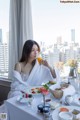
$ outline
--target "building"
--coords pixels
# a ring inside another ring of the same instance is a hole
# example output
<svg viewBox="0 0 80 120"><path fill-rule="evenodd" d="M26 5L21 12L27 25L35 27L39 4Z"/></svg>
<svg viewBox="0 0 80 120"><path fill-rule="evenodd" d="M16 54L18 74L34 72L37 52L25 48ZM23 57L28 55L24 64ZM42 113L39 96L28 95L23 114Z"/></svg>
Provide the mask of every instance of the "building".
<svg viewBox="0 0 80 120"><path fill-rule="evenodd" d="M0 43L2 43L2 29L0 29Z"/></svg>
<svg viewBox="0 0 80 120"><path fill-rule="evenodd" d="M75 29L71 29L71 42L75 43Z"/></svg>
<svg viewBox="0 0 80 120"><path fill-rule="evenodd" d="M0 43L0 75L4 75L3 74L8 72L8 44L6 44Z"/></svg>

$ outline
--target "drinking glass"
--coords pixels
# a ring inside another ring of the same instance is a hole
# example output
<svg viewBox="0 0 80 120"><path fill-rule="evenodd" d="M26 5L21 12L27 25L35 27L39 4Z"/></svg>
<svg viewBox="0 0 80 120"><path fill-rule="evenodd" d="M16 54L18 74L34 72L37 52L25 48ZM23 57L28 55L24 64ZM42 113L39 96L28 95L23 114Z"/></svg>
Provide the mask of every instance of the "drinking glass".
<svg viewBox="0 0 80 120"><path fill-rule="evenodd" d="M80 93L80 80L78 78L75 83L76 88L75 86L76 90L76 91L79 95Z"/></svg>

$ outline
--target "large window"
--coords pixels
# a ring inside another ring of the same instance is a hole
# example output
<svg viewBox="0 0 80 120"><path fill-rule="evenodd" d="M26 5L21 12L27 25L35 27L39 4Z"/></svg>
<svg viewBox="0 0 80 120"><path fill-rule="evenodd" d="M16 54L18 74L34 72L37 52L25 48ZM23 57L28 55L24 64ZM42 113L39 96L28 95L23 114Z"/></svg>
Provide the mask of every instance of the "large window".
<svg viewBox="0 0 80 120"><path fill-rule="evenodd" d="M80 59L80 47L79 43L80 37L80 3L63 3L59 1L61 0L31 0L32 17L33 25L33 36L34 40L38 41L41 47L41 52L43 59L46 59L49 63L50 65L54 65L56 62L61 61L65 62L69 59ZM0 76L2 76L6 77L8 74L8 66L9 62L8 58L9 52L8 46L9 42L9 6L10 0L0 0Z"/></svg>
<svg viewBox="0 0 80 120"><path fill-rule="evenodd" d="M39 42L39 43L41 47L42 52L42 56L43 58L48 60L48 62L52 65L59 61L61 61L65 62L69 59L80 59L80 48L79 44L80 36L80 3L63 3L59 1L61 0L31 0L32 11L33 27L33 31L34 39Z"/></svg>
<svg viewBox="0 0 80 120"><path fill-rule="evenodd" d="M0 0L0 78L2 76L3 77L7 77L8 73L8 63L9 65L8 60L8 50L9 36L9 4L10 0Z"/></svg>

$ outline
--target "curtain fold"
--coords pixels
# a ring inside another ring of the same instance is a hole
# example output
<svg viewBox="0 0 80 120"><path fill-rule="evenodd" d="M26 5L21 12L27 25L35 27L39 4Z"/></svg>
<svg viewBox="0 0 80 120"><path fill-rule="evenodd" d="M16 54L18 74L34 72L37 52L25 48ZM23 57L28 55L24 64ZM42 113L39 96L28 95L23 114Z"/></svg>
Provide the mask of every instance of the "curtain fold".
<svg viewBox="0 0 80 120"><path fill-rule="evenodd" d="M11 0L10 3L10 16L9 31L9 78L13 77L12 76L12 72L14 68L15 62L16 64L19 60L21 56L22 52L23 45L25 41L29 39L33 39L33 35L32 22L31 6L30 0Z"/></svg>

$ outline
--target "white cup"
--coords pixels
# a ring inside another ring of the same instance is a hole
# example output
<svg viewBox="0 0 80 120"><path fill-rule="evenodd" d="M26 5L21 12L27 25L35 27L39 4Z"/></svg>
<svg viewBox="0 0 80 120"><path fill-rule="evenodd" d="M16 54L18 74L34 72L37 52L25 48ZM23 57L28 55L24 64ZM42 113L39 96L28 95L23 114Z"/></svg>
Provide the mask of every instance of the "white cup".
<svg viewBox="0 0 80 120"><path fill-rule="evenodd" d="M73 97L71 95L67 95L65 98L65 102L68 104L71 104L73 100Z"/></svg>

